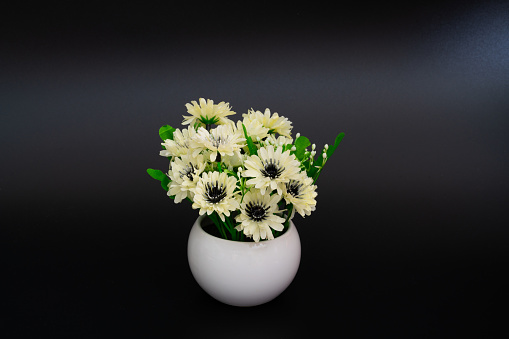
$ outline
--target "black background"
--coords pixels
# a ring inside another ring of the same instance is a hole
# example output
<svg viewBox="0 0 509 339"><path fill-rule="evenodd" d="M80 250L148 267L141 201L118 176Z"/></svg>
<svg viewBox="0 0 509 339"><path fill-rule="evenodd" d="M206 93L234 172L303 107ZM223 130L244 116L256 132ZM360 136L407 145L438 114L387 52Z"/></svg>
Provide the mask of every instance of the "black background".
<svg viewBox="0 0 509 339"><path fill-rule="evenodd" d="M465 331L489 338L506 319L507 280L501 279L508 268L507 244L509 88L509 4L503 1L468 2L355 4L289 3L280 8L275 2L241 3L221 6L217 3L159 6L137 3L115 6L76 2L66 4L22 5L2 10L0 58L0 197L2 221L0 232L1 307L0 330L6 337L104 338L132 335L136 337L258 337L277 338L314 336L429 337L453 337ZM177 206L145 171L147 167L164 169L168 163L159 154L158 128L166 123L178 128L186 111L184 104L202 97L230 103L238 118L250 108L274 111L291 119L294 129L318 145L331 144L339 131L347 134L318 181L318 207L311 217L294 219L302 240L302 262L293 284L273 302L254 308L237 308L217 303L197 286L186 263L187 235L198 213L185 202Z"/></svg>

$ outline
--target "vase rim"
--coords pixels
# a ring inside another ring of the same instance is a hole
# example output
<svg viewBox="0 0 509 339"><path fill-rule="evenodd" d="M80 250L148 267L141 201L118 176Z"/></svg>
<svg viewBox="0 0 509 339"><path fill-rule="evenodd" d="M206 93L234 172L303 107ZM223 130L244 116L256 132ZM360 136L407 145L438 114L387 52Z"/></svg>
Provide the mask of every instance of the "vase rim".
<svg viewBox="0 0 509 339"><path fill-rule="evenodd" d="M202 224L203 220L205 220L206 214L203 214L198 217L196 221L199 227L198 227L200 232L202 232L207 236L221 241L225 241L229 243L248 244L252 245L255 244L263 244L272 242L287 237L291 232L295 226L294 225L292 220L290 218L288 229L281 235L271 240L267 240L265 239L258 242L251 242L235 241L230 239L226 239L215 236L209 233L204 230Z"/></svg>

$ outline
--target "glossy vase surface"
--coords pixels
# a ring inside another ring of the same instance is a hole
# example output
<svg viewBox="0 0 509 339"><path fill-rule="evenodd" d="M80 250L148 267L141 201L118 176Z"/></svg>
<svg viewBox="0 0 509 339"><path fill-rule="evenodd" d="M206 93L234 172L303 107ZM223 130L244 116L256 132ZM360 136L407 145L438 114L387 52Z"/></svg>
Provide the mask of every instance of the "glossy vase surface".
<svg viewBox="0 0 509 339"><path fill-rule="evenodd" d="M210 296L223 303L235 306L253 306L262 304L272 300L282 293L292 282L296 274L300 263L301 251L300 237L295 226L291 221L287 231L282 235L272 240L263 240L257 243L253 242L241 242L222 239L207 233L201 224L209 219L204 216L199 216L193 226L188 239L188 258L191 271L196 281Z"/></svg>

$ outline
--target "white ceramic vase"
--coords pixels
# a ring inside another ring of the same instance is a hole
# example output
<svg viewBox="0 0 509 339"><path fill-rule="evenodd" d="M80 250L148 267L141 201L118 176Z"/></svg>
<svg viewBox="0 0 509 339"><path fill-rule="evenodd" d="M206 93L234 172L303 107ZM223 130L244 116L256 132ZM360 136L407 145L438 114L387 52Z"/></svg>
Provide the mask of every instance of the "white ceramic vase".
<svg viewBox="0 0 509 339"><path fill-rule="evenodd" d="M209 234L203 230L202 226L205 216L200 216L194 224L191 230L188 242L188 258L191 271L198 284L212 297L226 304L237 306L254 306L268 302L280 295L290 284L296 275L300 263L301 251L300 237L295 226L291 221L287 231L282 235L272 240L256 242L241 242L222 239Z"/></svg>

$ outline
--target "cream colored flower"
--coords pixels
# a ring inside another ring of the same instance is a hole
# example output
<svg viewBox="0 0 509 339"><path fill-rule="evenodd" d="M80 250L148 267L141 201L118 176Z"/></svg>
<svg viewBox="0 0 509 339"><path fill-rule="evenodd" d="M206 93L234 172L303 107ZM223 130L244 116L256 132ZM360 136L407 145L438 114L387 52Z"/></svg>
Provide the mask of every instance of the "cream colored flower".
<svg viewBox="0 0 509 339"><path fill-rule="evenodd" d="M270 110L267 108L263 114L259 111L249 110L247 114L243 114L244 120L244 124L254 121L258 121L265 127L269 129L269 133L274 132L284 136L291 137L292 124L287 118L283 116L279 116L276 112L271 115Z"/></svg>
<svg viewBox="0 0 509 339"><path fill-rule="evenodd" d="M179 203L183 200L187 198L193 199L196 186L201 174L205 168L206 164L202 155L197 155L199 157L193 158L189 155L185 155L181 157L183 158L177 157L172 161L170 170L168 174L171 181L169 185L168 196L175 196L175 203Z"/></svg>
<svg viewBox="0 0 509 339"><path fill-rule="evenodd" d="M270 240L274 238L271 228L278 231L283 230L283 224L285 219L274 214L275 213L279 212L277 203L281 200L281 196L276 194L272 195L268 194L263 195L259 190L253 189L247 193L246 193L240 206L240 214L236 216L236 221L241 223L235 227L238 231L243 231L246 236L252 237L255 242L257 242L261 239L266 239Z"/></svg>
<svg viewBox="0 0 509 339"><path fill-rule="evenodd" d="M186 129L180 130L181 129L176 129L173 134L173 140L167 139L161 144L165 149L160 151L160 155L166 157L176 156L180 156L184 155L188 153L191 147L190 146L191 140L196 133L195 129L190 126Z"/></svg>
<svg viewBox="0 0 509 339"><path fill-rule="evenodd" d="M237 128L242 131L243 131L242 125L243 123L246 128L247 133L255 142L258 138L263 139L267 137L268 136L269 128L268 128L264 126L262 121L257 119L249 119L244 113L244 118L242 122L239 120L237 123Z"/></svg>
<svg viewBox="0 0 509 339"><path fill-rule="evenodd" d="M270 134L265 140L266 143L276 146L282 146L287 144L291 144L293 143L293 139L290 137L286 137L281 135L276 138L277 137L273 134Z"/></svg>
<svg viewBox="0 0 509 339"><path fill-rule="evenodd" d="M199 214L202 215L206 213L209 215L216 211L222 221L225 221L225 216L230 216L230 212L239 209L239 203L234 192L237 181L234 176L229 176L224 172L220 173L215 171L213 172L204 172L199 180L195 189L194 202L192 206L193 209L200 209Z"/></svg>
<svg viewBox="0 0 509 339"><path fill-rule="evenodd" d="M300 163L290 151L282 152L282 147L278 147L275 151L273 146L262 147L257 151L258 155L251 155L244 163L246 170L241 173L245 177L252 177L246 183L249 185L254 185L254 187L261 190L262 195L268 187L270 191L277 189L278 194L281 195L284 184L298 177Z"/></svg>
<svg viewBox="0 0 509 339"><path fill-rule="evenodd" d="M191 142L191 146L193 147L193 154L195 156L204 150L210 150L210 161L217 161L217 154L223 156L227 155L232 157L235 153L239 153L241 148L245 145L245 138L240 133L233 123L231 124L221 125L209 131L202 127L200 127Z"/></svg>
<svg viewBox="0 0 509 339"><path fill-rule="evenodd" d="M213 124L220 125L232 122L231 120L225 117L236 114L230 110L229 103L221 102L215 105L213 100L200 98L199 101L199 105L196 101L192 101L191 104L186 104L187 111L191 116L183 116L185 120L181 123L184 125L190 124L192 127L196 123L200 126L204 126L207 124Z"/></svg>
<svg viewBox="0 0 509 339"><path fill-rule="evenodd" d="M227 155L221 157L221 161L226 165L229 170L233 170L234 168L238 168L239 166L243 166L244 162L247 158L248 156L247 154L243 154L240 152L234 152L236 153L232 156Z"/></svg>
<svg viewBox="0 0 509 339"><path fill-rule="evenodd" d="M292 179L283 186L283 197L287 204L293 204L293 209L291 217L293 218L296 210L302 217L312 214L310 213L316 209L316 198L317 194L316 190L317 186L313 184L313 179L308 177L305 172L301 172L297 179Z"/></svg>

